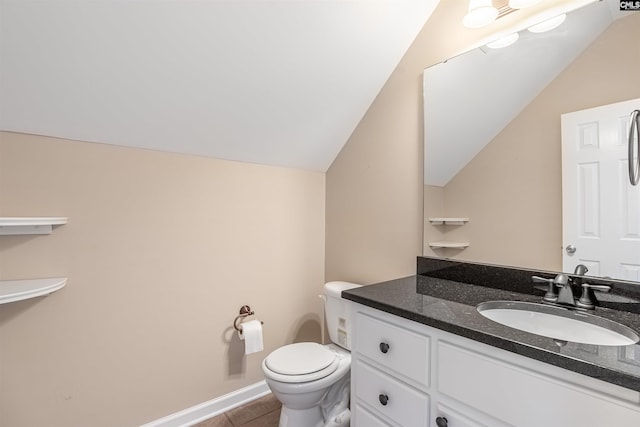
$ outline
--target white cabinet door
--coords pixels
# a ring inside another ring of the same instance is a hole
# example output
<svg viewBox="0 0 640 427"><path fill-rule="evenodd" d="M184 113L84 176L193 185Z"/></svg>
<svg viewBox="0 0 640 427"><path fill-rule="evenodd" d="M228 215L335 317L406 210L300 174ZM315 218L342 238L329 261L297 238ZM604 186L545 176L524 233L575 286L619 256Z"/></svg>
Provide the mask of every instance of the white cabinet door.
<svg viewBox="0 0 640 427"><path fill-rule="evenodd" d="M618 426L627 427L640 426L640 407L622 402L540 374L522 367L509 364L488 355L480 354L461 347L440 341L437 348L438 360L437 374L438 382L438 392L508 424L521 427L561 426L574 427Z"/></svg>

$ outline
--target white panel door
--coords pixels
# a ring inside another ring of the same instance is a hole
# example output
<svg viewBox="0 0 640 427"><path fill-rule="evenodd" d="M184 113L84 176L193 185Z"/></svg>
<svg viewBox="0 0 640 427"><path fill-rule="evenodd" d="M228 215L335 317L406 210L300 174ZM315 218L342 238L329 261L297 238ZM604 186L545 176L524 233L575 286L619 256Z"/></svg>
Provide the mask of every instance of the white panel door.
<svg viewBox="0 0 640 427"><path fill-rule="evenodd" d="M589 268L588 275L604 276L627 280L640 281L640 186L630 186L627 161L630 114L634 109L640 109L640 98L562 115L563 234L563 271L572 273L576 265L583 264Z"/></svg>

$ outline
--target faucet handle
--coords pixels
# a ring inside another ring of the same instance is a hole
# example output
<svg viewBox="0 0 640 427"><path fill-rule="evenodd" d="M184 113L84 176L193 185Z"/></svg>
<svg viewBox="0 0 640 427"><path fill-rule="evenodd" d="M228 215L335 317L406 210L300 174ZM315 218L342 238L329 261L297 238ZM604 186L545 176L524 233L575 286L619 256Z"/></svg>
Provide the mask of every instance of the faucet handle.
<svg viewBox="0 0 640 427"><path fill-rule="evenodd" d="M586 283L582 283L582 292L581 296L577 302L576 300L576 306L581 308L588 309L595 309L595 305L592 296L594 289L603 292L611 292L611 286L605 285L597 285Z"/></svg>
<svg viewBox="0 0 640 427"><path fill-rule="evenodd" d="M582 285L583 289L591 289L596 290L607 293L611 291L611 286L607 285L596 285L587 283L583 283Z"/></svg>
<svg viewBox="0 0 640 427"><path fill-rule="evenodd" d="M548 284L548 288L546 293L543 298L543 301L550 302L555 302L558 296L556 292L555 287L554 279L549 279L537 276L531 276L533 283L544 283Z"/></svg>

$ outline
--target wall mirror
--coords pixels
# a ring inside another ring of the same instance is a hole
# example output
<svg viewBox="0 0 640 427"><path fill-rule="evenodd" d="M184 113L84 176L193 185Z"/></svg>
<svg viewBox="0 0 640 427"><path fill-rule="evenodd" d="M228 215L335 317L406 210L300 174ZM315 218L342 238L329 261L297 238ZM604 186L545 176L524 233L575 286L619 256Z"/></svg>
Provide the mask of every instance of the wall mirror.
<svg viewBox="0 0 640 427"><path fill-rule="evenodd" d="M544 33L532 33L523 29L517 42L503 49L477 48L426 69L424 73L425 151L424 223L423 255L563 272L563 216L561 116L568 113L639 98L640 52L636 41L640 39L640 12L620 12L618 1L605 0L589 4L568 14L564 23L555 29ZM603 274L594 263L587 275L615 277L640 282L640 269L630 270L625 277ZM630 227L640 228L640 215L635 216Z"/></svg>

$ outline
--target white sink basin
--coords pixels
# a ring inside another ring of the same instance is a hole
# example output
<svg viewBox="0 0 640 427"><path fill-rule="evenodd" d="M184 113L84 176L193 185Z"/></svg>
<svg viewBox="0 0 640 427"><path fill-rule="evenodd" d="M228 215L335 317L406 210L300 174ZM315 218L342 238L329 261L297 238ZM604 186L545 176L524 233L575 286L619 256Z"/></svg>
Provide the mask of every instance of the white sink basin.
<svg viewBox="0 0 640 427"><path fill-rule="evenodd" d="M614 346L632 345L638 342L640 338L636 332L623 325L608 319L577 311L555 306L534 303L514 301L489 301L478 305L477 309L480 314L489 319L509 327L558 340L597 345Z"/></svg>

